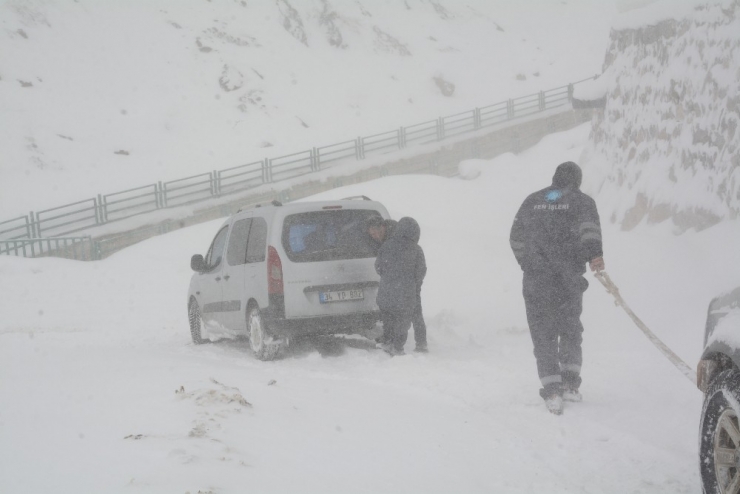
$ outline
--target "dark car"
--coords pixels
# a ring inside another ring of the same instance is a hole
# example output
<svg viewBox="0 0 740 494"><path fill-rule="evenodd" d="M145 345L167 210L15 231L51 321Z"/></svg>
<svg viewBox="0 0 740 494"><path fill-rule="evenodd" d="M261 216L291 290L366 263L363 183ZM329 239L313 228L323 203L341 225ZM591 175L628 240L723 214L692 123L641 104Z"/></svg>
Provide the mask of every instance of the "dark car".
<svg viewBox="0 0 740 494"><path fill-rule="evenodd" d="M697 368L697 385L704 394L700 431L700 469L704 493L740 494L740 376L740 287L713 299L709 306L705 333L703 354Z"/></svg>

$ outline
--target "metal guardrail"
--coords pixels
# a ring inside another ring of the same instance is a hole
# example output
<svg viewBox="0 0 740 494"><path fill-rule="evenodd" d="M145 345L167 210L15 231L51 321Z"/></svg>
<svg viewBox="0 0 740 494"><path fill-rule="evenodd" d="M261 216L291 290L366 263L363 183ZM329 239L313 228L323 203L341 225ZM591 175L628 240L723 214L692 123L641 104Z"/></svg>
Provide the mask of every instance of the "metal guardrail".
<svg viewBox="0 0 740 494"><path fill-rule="evenodd" d="M97 226L166 208L181 206L247 190L268 183L277 182L322 170L330 163L351 158L361 160L372 154L386 153L405 148L409 145L436 142L452 137L498 125L566 105L573 100L573 86L594 78L588 78L564 86L517 98L381 133L285 155L170 181L157 183L103 195L0 222L0 241L32 240L30 247L40 237L61 237Z"/></svg>
<svg viewBox="0 0 740 494"><path fill-rule="evenodd" d="M58 237L8 240L0 240L0 255L7 255L27 257L46 257L50 256L85 261L100 259L100 252L96 242L89 236L83 236L81 237Z"/></svg>

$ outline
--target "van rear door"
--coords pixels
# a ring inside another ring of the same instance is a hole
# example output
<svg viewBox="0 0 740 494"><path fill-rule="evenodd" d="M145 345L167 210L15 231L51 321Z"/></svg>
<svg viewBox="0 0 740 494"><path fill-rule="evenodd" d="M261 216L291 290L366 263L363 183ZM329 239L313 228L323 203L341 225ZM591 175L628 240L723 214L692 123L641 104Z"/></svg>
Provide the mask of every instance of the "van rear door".
<svg viewBox="0 0 740 494"><path fill-rule="evenodd" d="M378 310L375 302L379 278L374 269L376 247L366 233L365 223L370 216L382 216L379 211L371 209L345 209L340 206L326 206L322 209L292 214L284 218L282 232L282 246L287 258L283 260L284 298L286 318L300 318L372 312Z"/></svg>

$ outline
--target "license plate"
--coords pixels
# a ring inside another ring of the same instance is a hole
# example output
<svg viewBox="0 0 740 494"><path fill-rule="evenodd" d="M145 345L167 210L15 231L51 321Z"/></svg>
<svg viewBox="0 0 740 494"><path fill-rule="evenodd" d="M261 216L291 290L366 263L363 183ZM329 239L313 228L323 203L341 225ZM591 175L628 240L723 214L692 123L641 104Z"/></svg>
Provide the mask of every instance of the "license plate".
<svg viewBox="0 0 740 494"><path fill-rule="evenodd" d="M337 302L355 300L360 300L364 299L364 294L362 289L355 290L347 290L324 292L319 293L320 302L323 303Z"/></svg>

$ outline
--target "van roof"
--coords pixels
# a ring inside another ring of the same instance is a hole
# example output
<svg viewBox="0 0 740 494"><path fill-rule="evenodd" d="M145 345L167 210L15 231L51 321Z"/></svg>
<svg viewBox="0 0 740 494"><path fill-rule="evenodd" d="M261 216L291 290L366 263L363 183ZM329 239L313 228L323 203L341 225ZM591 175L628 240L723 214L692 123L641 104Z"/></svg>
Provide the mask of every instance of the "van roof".
<svg viewBox="0 0 740 494"><path fill-rule="evenodd" d="M311 201L298 201L284 204L274 201L271 203L252 205L240 209L239 212L257 209L266 208L274 209L283 208L293 211L297 210L301 211L320 210L327 207L337 207L351 209L365 209L368 207L374 209L379 206L382 208L382 206L379 202L370 200L364 196L357 196L363 198L363 200L358 200L354 198L350 198L339 200Z"/></svg>

